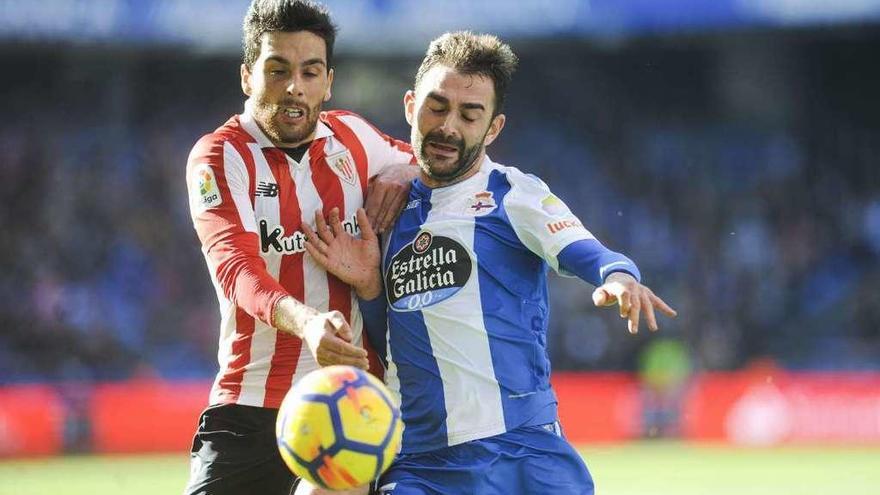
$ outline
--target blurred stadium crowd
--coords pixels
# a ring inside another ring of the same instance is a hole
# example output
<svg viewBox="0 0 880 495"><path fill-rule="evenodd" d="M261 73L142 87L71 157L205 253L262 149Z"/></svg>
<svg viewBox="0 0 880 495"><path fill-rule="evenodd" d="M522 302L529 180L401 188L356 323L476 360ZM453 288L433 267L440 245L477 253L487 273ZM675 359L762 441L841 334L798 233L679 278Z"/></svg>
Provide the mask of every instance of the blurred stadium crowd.
<svg viewBox="0 0 880 495"><path fill-rule="evenodd" d="M841 30L757 33L637 40L616 47L571 40L513 44L523 59L508 104L508 127L490 150L493 159L539 174L605 244L629 254L639 263L647 283L680 311L678 320L661 320L662 336L681 342L696 369L733 369L765 357L794 369L880 369L880 108L880 70L874 62L880 43L875 31ZM195 140L241 110L237 59L169 50L120 50L24 45L3 47L0 58L9 70L0 81L5 117L0 124L0 197L4 240L0 245L0 381L117 379L144 376L208 378L216 371L218 308L188 215L184 178L186 155ZM636 369L643 351L657 338L628 335L616 312L592 308L589 286L552 276L551 356L555 369ZM363 113L394 136L408 138L400 101L419 60L415 58L353 58L340 54L333 105Z"/></svg>

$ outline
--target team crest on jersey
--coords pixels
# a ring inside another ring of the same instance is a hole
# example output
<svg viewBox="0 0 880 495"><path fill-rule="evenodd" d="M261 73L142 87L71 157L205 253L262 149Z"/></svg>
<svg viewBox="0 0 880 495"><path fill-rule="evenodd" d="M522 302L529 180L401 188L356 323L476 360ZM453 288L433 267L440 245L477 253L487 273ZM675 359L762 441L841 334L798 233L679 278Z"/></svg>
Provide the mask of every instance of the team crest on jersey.
<svg viewBox="0 0 880 495"><path fill-rule="evenodd" d="M195 200L200 210L204 210L218 206L222 204L222 197L218 188L215 175L212 168L207 164L202 164L195 167L193 174L193 178L192 193L196 196Z"/></svg>
<svg viewBox="0 0 880 495"><path fill-rule="evenodd" d="M460 243L452 238L433 235L426 231L421 231L412 242L406 245L391 258L385 273L386 290L389 304L394 311L415 311L436 304L453 296L463 288L470 278L473 264L469 251Z"/></svg>
<svg viewBox="0 0 880 495"><path fill-rule="evenodd" d="M353 157L348 150L346 150L326 156L326 161L331 170L344 181L352 185L356 185L357 181L357 173Z"/></svg>
<svg viewBox="0 0 880 495"><path fill-rule="evenodd" d="M417 254L421 254L425 252L430 246L432 241L432 236L430 232L424 231L419 234L413 243L413 251Z"/></svg>
<svg viewBox="0 0 880 495"><path fill-rule="evenodd" d="M493 193L490 191L480 191L469 197L466 204L465 213L474 216L483 216L489 214L497 208L497 205L493 197Z"/></svg>

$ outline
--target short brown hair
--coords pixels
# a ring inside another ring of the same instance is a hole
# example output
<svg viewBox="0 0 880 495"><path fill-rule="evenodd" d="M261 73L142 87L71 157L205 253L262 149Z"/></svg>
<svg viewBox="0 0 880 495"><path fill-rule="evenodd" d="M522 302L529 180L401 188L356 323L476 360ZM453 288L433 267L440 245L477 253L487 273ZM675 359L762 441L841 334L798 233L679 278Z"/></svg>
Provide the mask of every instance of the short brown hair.
<svg viewBox="0 0 880 495"><path fill-rule="evenodd" d="M431 42L416 75L415 82L416 88L428 70L439 65L444 65L464 74L478 74L489 78L493 81L495 93L495 103L494 116L502 111L506 90L518 65L518 59L509 46L492 34L477 34L467 31L458 31L444 34Z"/></svg>
<svg viewBox="0 0 880 495"><path fill-rule="evenodd" d="M263 33L279 31L286 32L309 31L325 40L328 70L331 63L337 28L332 22L328 11L324 6L307 0L253 0L245 16L243 23L243 62L248 69L252 68L260 53Z"/></svg>

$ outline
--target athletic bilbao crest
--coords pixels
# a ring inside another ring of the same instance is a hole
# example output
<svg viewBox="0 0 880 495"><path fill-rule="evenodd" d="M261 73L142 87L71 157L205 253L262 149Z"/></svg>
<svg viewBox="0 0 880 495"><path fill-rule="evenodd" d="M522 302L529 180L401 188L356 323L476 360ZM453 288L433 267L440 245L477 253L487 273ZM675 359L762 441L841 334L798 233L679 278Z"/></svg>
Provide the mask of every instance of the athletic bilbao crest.
<svg viewBox="0 0 880 495"><path fill-rule="evenodd" d="M356 185L357 181L357 173L354 161L352 155L348 150L345 150L326 157L326 162L336 175L346 182L352 185Z"/></svg>
<svg viewBox="0 0 880 495"><path fill-rule="evenodd" d="M406 245L392 257L385 273L386 292L390 306L397 311L415 311L438 303L453 296L467 283L471 275L473 263L468 250L461 244L452 238L432 235L429 231L421 231L411 243Z"/></svg>

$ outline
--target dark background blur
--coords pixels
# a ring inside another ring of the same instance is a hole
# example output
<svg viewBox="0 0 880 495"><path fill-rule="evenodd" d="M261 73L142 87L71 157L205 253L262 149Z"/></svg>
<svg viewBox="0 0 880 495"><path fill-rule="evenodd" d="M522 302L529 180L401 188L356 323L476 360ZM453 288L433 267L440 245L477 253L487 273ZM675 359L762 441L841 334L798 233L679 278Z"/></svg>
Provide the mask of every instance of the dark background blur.
<svg viewBox="0 0 880 495"><path fill-rule="evenodd" d="M541 176L607 246L630 254L640 265L646 283L680 312L676 320L661 318L661 336L629 335L615 310L596 310L589 301L592 288L576 280L552 277L551 356L555 369L634 370L644 366L646 352L661 341L675 345L691 370L726 370L771 360L788 369L880 370L880 63L880 2L848 0L810 10L797 1L569 2L528 1L511 7L495 0L475 6L429 0L417 11L405 1L328 2L340 26L334 97L327 108L356 110L395 137L409 138L400 103L429 40L446 30L465 27L501 34L522 59L508 98L508 125L489 151L494 160ZM240 22L248 2L106 2L43 1L44 16L18 2L0 2L0 96L5 117L0 123L0 198L3 230L0 246L0 382L122 379L134 377L207 378L215 374L219 316L217 303L188 213L183 171L191 144L241 110L244 99L239 87Z"/></svg>

